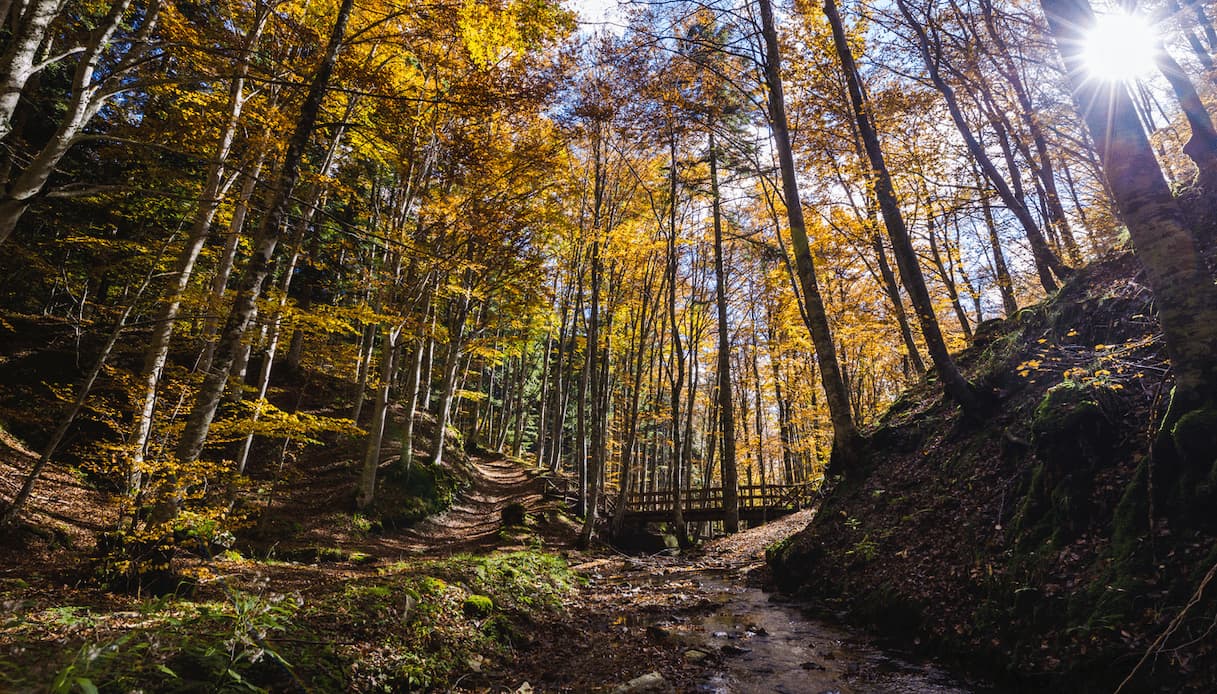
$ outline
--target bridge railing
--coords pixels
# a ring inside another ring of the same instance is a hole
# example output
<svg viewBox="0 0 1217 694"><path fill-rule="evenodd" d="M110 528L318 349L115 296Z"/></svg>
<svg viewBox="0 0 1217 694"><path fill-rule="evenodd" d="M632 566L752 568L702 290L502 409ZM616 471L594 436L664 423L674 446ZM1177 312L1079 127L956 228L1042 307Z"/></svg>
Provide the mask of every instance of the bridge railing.
<svg viewBox="0 0 1217 694"><path fill-rule="evenodd" d="M812 488L809 484L772 485L740 485L738 495L740 509L770 509L785 508L796 509L804 506ZM675 496L672 490L657 490L634 493L629 496L628 511L667 511L673 508ZM683 509L688 511L723 509L723 489L719 487L683 490Z"/></svg>

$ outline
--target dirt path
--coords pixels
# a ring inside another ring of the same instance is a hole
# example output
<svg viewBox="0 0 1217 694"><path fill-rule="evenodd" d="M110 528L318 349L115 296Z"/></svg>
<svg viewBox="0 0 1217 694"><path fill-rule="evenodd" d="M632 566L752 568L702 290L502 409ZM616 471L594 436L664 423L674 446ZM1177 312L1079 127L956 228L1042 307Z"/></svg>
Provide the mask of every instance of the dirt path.
<svg viewBox="0 0 1217 694"><path fill-rule="evenodd" d="M486 459L473 458L471 462L476 474L472 479L471 486L463 491L447 512L426 519L405 532L400 539L400 547L406 550L431 555L492 550L503 544L498 534L503 527L502 510L511 503L521 503L529 514L534 514L553 507L544 503L544 480L532 471L502 456Z"/></svg>

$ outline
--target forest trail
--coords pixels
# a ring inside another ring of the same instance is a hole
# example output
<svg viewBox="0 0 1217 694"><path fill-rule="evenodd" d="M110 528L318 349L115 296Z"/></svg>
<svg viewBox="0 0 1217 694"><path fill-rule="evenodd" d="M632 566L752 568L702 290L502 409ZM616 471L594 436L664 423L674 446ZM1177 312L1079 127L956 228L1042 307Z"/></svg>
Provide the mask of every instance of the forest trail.
<svg viewBox="0 0 1217 694"><path fill-rule="evenodd" d="M400 541L402 548L430 555L439 555L461 552L487 551L500 546L499 532L504 526L502 515L504 508L513 503L521 504L530 515L551 507L544 503L544 481L537 473L504 456L496 454L488 458L472 457L470 462L475 474L470 477L470 486L461 492L448 511L425 519L406 531Z"/></svg>

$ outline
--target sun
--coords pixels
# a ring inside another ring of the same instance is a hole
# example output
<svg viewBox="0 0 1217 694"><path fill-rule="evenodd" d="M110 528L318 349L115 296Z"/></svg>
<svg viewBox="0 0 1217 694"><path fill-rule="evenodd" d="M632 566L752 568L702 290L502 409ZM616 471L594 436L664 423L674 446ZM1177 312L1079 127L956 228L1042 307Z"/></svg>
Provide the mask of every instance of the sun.
<svg viewBox="0 0 1217 694"><path fill-rule="evenodd" d="M1115 12L1098 16L1094 25L1089 31L1085 40L1084 59L1087 70L1091 77L1106 81L1132 81L1146 76L1154 70L1158 49L1158 38L1152 25L1147 18L1121 12Z"/></svg>

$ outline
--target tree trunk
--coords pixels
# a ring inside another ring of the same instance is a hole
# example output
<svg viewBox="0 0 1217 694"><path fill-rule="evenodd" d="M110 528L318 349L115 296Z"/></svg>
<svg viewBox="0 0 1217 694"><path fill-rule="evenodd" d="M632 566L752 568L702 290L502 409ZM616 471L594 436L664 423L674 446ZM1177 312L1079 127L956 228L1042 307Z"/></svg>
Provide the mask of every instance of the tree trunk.
<svg viewBox="0 0 1217 694"><path fill-rule="evenodd" d="M982 211L988 234L994 263L994 271L1006 318L1013 316L1018 311L1018 305L1014 295L1012 282L993 213L988 189L979 173L974 171L978 193L981 198Z"/></svg>
<svg viewBox="0 0 1217 694"><path fill-rule="evenodd" d="M438 467L442 462L446 440L446 430L451 414L458 369L461 359L461 344L464 338L464 329L468 313L470 299L467 291L461 291L456 300L456 304L449 329L448 344L445 354L444 365L436 417L436 427L431 450L431 463ZM471 282L471 272L466 271L466 290Z"/></svg>
<svg viewBox="0 0 1217 694"><path fill-rule="evenodd" d="M175 270L154 322L141 376L143 391L142 404L135 412L130 443L131 469L128 480L129 492L135 494L140 484L140 469L143 462L152 425L159 381L168 356L172 336L183 297L191 279L196 261L211 230L212 222L221 203L225 188L226 165L236 134L245 101L244 84L251 58L267 22L269 11L262 6L245 43L229 92L227 115L208 168L186 244L179 256Z"/></svg>
<svg viewBox="0 0 1217 694"><path fill-rule="evenodd" d="M684 441L681 435L681 395L684 383L686 360L680 331L676 300L678 273L678 235L676 222L678 199L678 172L677 141L674 123L669 123L669 203L666 269L668 285L667 308L673 354L676 363L668 365L670 393L671 459L669 466L669 488L673 499L672 526L681 546L687 544L685 518L684 520L682 470Z"/></svg>
<svg viewBox="0 0 1217 694"><path fill-rule="evenodd" d="M1183 151L1197 166L1202 183L1209 183L1217 179L1217 134L1212 119L1195 86L1182 67L1169 53L1163 44L1159 42L1157 57L1158 68L1167 80L1175 94L1191 130L1190 137L1183 147ZM1206 190L1212 200L1214 192Z"/></svg>
<svg viewBox="0 0 1217 694"><path fill-rule="evenodd" d="M77 389L76 395L68 412L60 421L31 470L26 476L18 492L11 503L0 514L0 528L8 527L16 521L31 495L35 485L45 467L57 451L68 431L85 405L97 378L104 369L115 345L125 329L128 318L151 282L158 264L159 258L151 264L151 270L117 319L93 366Z"/></svg>
<svg viewBox="0 0 1217 694"><path fill-rule="evenodd" d="M0 56L0 126L0 139L7 138L12 130L12 120L26 84L44 65L40 65L38 60L40 51L47 38L49 27L59 15L65 4L65 0L34 0L19 9L16 19L12 25L14 32L8 39L5 52ZM0 16L0 21L8 16L7 12Z"/></svg>
<svg viewBox="0 0 1217 694"><path fill-rule="evenodd" d="M404 326L399 324L386 330L382 346L380 383L377 392L360 474L357 486L356 507L362 511L367 510L374 503L376 479L380 460L380 454L389 402L389 393L393 379L396 358L400 348L398 339Z"/></svg>
<svg viewBox="0 0 1217 694"><path fill-rule="evenodd" d="M1024 227L1030 243L1040 281L1045 290L1050 293L1057 289L1055 278L1066 278L1071 272L1049 247L1022 196L1016 195L974 135L960 107L954 91L941 74L937 60L932 56L930 40L923 25L913 16L905 0L897 0L898 7L917 37L919 50L932 82L943 97L951 117L967 148L1006 205ZM1012 175L1016 175L1016 169L1011 169Z"/></svg>
<svg viewBox="0 0 1217 694"><path fill-rule="evenodd" d="M849 399L837 358L835 344L818 284L803 213L785 108L781 71L781 58L773 12L770 0L759 0L765 49L765 76L768 90L770 123L781 170L782 185L800 285L802 291L806 317L812 328L811 334L834 433L833 459L835 468L844 472L856 466L862 458L862 442L850 411Z"/></svg>
<svg viewBox="0 0 1217 694"><path fill-rule="evenodd" d="M117 92L114 88L116 82L125 78L131 66L138 62L137 55L147 48L144 44L158 21L159 2L148 7L136 35L125 42L130 48L129 60L116 59L106 55L116 32L121 28L132 0L116 0L107 13L90 33L72 78L71 95L58 127L48 141L29 161L20 174L10 180L0 196L0 245L10 236L35 196L41 193L60 161L83 133L95 115ZM5 119L3 99L7 97L19 100L20 92L12 93L13 85L0 84L0 132L11 127L11 113ZM104 63L108 63L101 79L97 79ZM41 15L33 19L41 21Z"/></svg>
<svg viewBox="0 0 1217 694"><path fill-rule="evenodd" d="M311 83L286 151L282 168L268 196L266 211L253 244L253 253L243 273L236 299L223 328L215 359L201 387L177 448L177 459L184 463L197 460L201 452L233 364L255 309L265 279L270 270L275 249L282 235L292 192L300 175L304 152L314 131L353 6L353 0L342 0L323 59Z"/></svg>
<svg viewBox="0 0 1217 694"><path fill-rule="evenodd" d="M1217 386L1217 290L1162 174L1150 144L1138 120L1130 95L1122 84L1101 84L1087 78L1081 51L1084 30L1093 24L1093 13L1087 0L1040 0L1066 67L1075 105L1082 114L1097 148L1105 175L1153 291L1176 382L1176 391L1171 408L1177 415L1214 396Z"/></svg>
<svg viewBox="0 0 1217 694"><path fill-rule="evenodd" d="M737 533L739 528L738 471L736 457L735 425L730 364L730 332L728 320L722 225L717 166L717 153L714 135L712 130L709 137L710 157L710 174L714 239L714 257L718 335L717 355L719 424L722 438L722 480L725 533Z"/></svg>
<svg viewBox="0 0 1217 694"><path fill-rule="evenodd" d="M880 145L878 135L871 122L854 61L834 0L825 0L824 11L832 30L834 44L842 67L855 117L874 177L875 195L891 239L893 249L905 288L917 313L926 345L947 394L961 406L968 415L978 416L983 412L984 406L979 396L958 370L946 347L921 270L898 204Z"/></svg>

